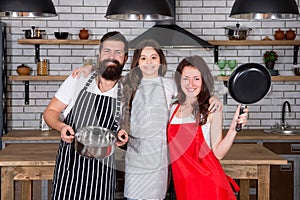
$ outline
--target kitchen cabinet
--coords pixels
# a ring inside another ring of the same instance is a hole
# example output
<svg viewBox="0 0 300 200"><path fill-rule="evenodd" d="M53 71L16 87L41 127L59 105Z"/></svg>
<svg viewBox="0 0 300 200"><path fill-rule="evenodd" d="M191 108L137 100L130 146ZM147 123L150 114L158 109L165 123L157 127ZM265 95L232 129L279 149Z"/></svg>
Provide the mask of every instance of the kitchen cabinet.
<svg viewBox="0 0 300 200"><path fill-rule="evenodd" d="M300 135L276 135L264 133L263 130L253 130L249 129L247 130L243 130L238 134L236 138L235 143L257 143L262 145L273 152L288 160L288 164L285 165L271 166L270 175L270 200L280 200L284 199L289 200L300 200ZM250 192L251 196L250 200L256 200L257 182L250 180ZM223 131L226 133L226 130Z"/></svg>
<svg viewBox="0 0 300 200"><path fill-rule="evenodd" d="M270 185L272 193L270 194L271 200L275 200L290 199L299 200L300 196L299 190L300 178L299 174L300 170L300 143L292 142L283 142L279 143L273 142L263 142L263 146L287 159L288 163L287 165L273 166L271 168L271 183Z"/></svg>

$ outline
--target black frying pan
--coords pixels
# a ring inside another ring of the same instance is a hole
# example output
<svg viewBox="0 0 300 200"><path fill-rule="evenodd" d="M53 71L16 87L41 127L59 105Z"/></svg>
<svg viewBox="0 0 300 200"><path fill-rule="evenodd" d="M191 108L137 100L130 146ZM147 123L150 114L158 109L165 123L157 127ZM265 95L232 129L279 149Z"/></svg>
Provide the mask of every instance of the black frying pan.
<svg viewBox="0 0 300 200"><path fill-rule="evenodd" d="M241 65L235 69L232 73L229 78L228 85L228 89L230 94L234 100L240 103L245 104L250 104L255 103L262 99L268 92L270 88L271 84L271 76L267 68L257 63L247 63ZM241 126L239 123L236 128L236 132L241 130ZM240 113L241 115L243 112L244 106L242 106Z"/></svg>

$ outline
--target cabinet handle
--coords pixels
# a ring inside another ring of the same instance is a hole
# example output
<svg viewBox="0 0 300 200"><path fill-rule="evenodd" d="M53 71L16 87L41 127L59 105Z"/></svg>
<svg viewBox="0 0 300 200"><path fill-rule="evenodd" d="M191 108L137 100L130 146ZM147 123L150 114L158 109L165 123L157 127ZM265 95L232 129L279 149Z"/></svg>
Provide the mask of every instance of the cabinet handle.
<svg viewBox="0 0 300 200"><path fill-rule="evenodd" d="M291 144L291 152L298 153L300 153L300 144Z"/></svg>
<svg viewBox="0 0 300 200"><path fill-rule="evenodd" d="M285 165L280 165L280 171L284 171L289 172L293 170L292 165L292 163L289 163Z"/></svg>

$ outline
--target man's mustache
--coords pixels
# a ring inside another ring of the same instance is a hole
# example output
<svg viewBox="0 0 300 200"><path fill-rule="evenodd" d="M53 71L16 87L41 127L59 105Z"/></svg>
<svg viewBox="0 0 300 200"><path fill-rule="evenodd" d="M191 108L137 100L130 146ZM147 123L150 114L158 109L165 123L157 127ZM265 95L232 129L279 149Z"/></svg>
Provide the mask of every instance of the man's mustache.
<svg viewBox="0 0 300 200"><path fill-rule="evenodd" d="M109 67L105 64L112 62L110 63L113 63L118 66L120 65L120 62L118 60L112 59L106 59L102 61L102 65L103 64L107 67Z"/></svg>

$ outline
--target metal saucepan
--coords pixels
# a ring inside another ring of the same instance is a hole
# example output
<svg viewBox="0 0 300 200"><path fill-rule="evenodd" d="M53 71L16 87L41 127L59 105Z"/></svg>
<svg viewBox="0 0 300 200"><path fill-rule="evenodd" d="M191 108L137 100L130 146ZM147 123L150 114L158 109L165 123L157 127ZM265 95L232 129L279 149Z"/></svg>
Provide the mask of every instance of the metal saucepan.
<svg viewBox="0 0 300 200"><path fill-rule="evenodd" d="M116 136L113 133L110 129L102 128L103 127L88 126L90 127L79 128L75 134L75 150L81 155L86 157L99 159L103 159L110 156L114 153L115 147L115 143L117 140Z"/></svg>
<svg viewBox="0 0 300 200"><path fill-rule="evenodd" d="M245 104L250 104L255 103L259 101L269 92L271 84L271 76L268 70L263 66L257 63L247 63L241 65L234 70L230 76L228 82L228 89L230 94L234 100L240 103ZM236 128L237 132L241 130L241 126L239 123ZM243 113L244 105L241 108L240 114Z"/></svg>
<svg viewBox="0 0 300 200"><path fill-rule="evenodd" d="M247 27L242 26L241 27L239 23L237 23L236 26L230 26L224 27L227 31L227 35L230 41L231 40L245 40L248 34L252 29Z"/></svg>
<svg viewBox="0 0 300 200"><path fill-rule="evenodd" d="M39 30L35 28L37 27L33 26L32 25L32 29L23 30L25 33L25 38L28 39L42 39L42 32L45 32L45 30Z"/></svg>

